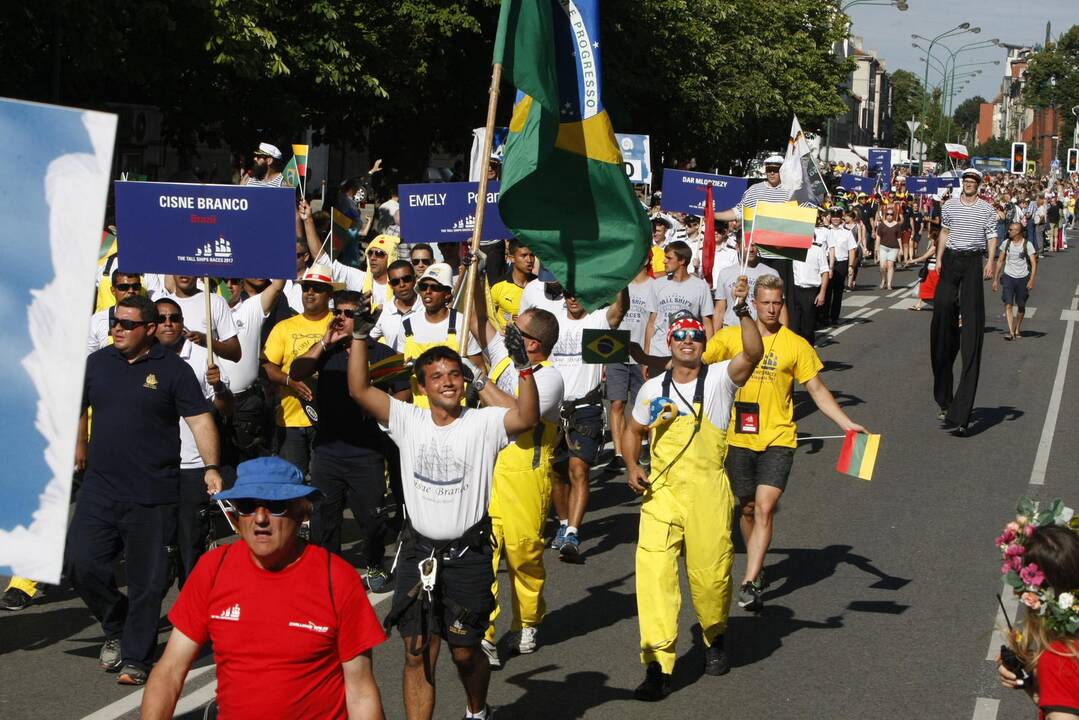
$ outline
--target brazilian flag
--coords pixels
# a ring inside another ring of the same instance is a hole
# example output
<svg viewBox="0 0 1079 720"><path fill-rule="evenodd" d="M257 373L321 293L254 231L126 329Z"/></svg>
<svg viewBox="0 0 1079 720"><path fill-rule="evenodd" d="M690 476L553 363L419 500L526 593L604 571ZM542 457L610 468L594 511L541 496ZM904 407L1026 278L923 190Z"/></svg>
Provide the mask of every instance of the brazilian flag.
<svg viewBox="0 0 1079 720"><path fill-rule="evenodd" d="M503 0L494 57L518 91L505 148L498 213L512 233L532 250L576 298L590 310L609 302L640 271L648 246L651 228L625 172L623 159L602 101L598 0Z"/></svg>

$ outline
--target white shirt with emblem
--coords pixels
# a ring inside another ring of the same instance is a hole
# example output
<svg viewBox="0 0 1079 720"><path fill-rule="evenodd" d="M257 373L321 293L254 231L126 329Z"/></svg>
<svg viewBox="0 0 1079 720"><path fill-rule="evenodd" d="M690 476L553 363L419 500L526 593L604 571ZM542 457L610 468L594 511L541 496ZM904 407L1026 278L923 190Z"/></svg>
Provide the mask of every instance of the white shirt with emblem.
<svg viewBox="0 0 1079 720"><path fill-rule="evenodd" d="M582 338L584 329L611 329L606 316L607 308L601 308L590 313L579 319L570 318L565 310L555 313L559 326L559 338L552 351L549 359L562 375L565 387L564 392L565 401L578 400L600 385L603 364L588 364L583 362L582 353Z"/></svg>
<svg viewBox="0 0 1079 720"><path fill-rule="evenodd" d="M257 379L260 366L261 344L261 331L263 323L268 315L263 312L261 294L249 298L232 308L232 316L237 329L242 352L241 361L235 362L222 358L216 358L217 363L228 380L233 393L239 393L249 389Z"/></svg>

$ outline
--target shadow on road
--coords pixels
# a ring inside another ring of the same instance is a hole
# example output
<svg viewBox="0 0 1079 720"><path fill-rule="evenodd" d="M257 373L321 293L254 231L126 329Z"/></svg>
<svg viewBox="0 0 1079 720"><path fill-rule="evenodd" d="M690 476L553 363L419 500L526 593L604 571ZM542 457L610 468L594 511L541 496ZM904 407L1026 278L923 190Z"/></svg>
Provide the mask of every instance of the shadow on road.
<svg viewBox="0 0 1079 720"><path fill-rule="evenodd" d="M1006 421L1013 421L1025 415L1024 411L1011 406L1000 406L995 408L977 407L972 410L967 436L975 436L993 427Z"/></svg>
<svg viewBox="0 0 1079 720"><path fill-rule="evenodd" d="M637 613L635 590L632 581L633 573L629 573L619 578L587 588L588 595L568 605L563 606L547 614L543 622L543 646L555 645L568 640L582 637L593 631L610 627L622 620L635 617ZM625 586L626 592L619 592L615 589Z"/></svg>
<svg viewBox="0 0 1079 720"><path fill-rule="evenodd" d="M847 545L832 545L819 549L800 548L796 549L771 548L768 555L786 555L785 559L766 568L766 577L774 583L777 578L784 578L782 584L764 594L765 610L770 606L766 603L791 594L800 589L814 585L834 575L840 565L849 565L878 578L869 588L896 591L910 583L910 579L892 576L876 567L870 559L851 552L852 547Z"/></svg>
<svg viewBox="0 0 1079 720"><path fill-rule="evenodd" d="M572 672L562 676L553 673L550 678L542 679L537 676L558 671L558 666L547 665L539 668L507 677L503 676L503 680L522 689L524 693L511 704L501 706L498 711L498 717L545 720L552 717L571 719L581 718L590 710L612 701L633 699L631 689L608 686L609 676L597 671L586 671Z"/></svg>
<svg viewBox="0 0 1079 720"><path fill-rule="evenodd" d="M91 613L84 607L59 608L48 612L24 612L20 614L6 614L3 623L3 631L0 635L0 655L17 650L35 651L43 649L61 641L66 640L88 628L97 624ZM104 638L96 638L93 647L93 657L97 656Z"/></svg>

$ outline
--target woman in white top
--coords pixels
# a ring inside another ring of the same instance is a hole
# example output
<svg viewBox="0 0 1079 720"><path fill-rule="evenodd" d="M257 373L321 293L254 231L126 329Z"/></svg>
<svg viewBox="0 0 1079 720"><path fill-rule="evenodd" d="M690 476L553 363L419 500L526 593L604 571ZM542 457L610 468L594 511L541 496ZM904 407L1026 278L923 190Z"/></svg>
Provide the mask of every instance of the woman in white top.
<svg viewBox="0 0 1079 720"><path fill-rule="evenodd" d="M1008 227L1008 236L997 258L992 290L997 291L1003 286L1003 300L1009 330L1004 340L1014 340L1021 338L1021 325L1024 318L1026 301L1030 291L1034 286L1037 267L1037 257L1034 245L1025 238L1021 224L1013 221ZM1018 311L1013 315L1013 308Z"/></svg>

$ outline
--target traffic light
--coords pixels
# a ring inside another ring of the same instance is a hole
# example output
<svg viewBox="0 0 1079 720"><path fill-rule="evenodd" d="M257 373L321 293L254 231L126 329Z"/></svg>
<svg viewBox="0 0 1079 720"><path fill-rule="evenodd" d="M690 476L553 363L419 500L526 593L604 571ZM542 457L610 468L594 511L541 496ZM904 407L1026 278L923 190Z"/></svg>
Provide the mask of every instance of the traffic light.
<svg viewBox="0 0 1079 720"><path fill-rule="evenodd" d="M1067 156L1067 174L1079 173L1079 148L1069 148Z"/></svg>
<svg viewBox="0 0 1079 720"><path fill-rule="evenodd" d="M1010 173L1022 175L1026 173L1027 144L1023 142L1014 142L1012 145Z"/></svg>

